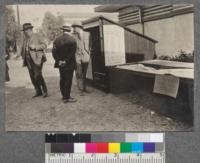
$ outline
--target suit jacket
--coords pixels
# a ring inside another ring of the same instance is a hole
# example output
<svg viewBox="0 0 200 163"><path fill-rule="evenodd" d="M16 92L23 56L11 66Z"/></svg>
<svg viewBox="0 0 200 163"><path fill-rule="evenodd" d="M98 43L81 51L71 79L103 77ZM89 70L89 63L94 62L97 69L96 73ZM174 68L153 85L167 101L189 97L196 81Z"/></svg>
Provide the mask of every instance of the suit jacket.
<svg viewBox="0 0 200 163"><path fill-rule="evenodd" d="M76 57L76 62L80 64L83 63L87 63L89 62L90 54L89 45L87 44L90 44L86 41L88 41L84 34L86 32L82 33L76 33L78 32L74 33L74 38L75 36L77 44Z"/></svg>
<svg viewBox="0 0 200 163"><path fill-rule="evenodd" d="M59 68L59 61L65 61L66 63L64 67L68 69L76 69L76 63L75 54L77 46L75 38L71 35L64 33L66 34L64 34L56 39L53 44L52 54L55 61L55 63L54 67Z"/></svg>
<svg viewBox="0 0 200 163"><path fill-rule="evenodd" d="M45 40L40 37L39 35L35 34L33 34L30 39L28 46L30 47L28 47L29 49L29 53L31 58L36 65L40 65L44 62L46 61L46 56L44 52L44 50L45 50L47 46ZM26 43L26 38L24 38L22 46L21 54L23 59L24 66L27 66L26 59L26 51L25 47L26 49L25 41ZM32 44L34 47L35 45L35 49L31 49Z"/></svg>

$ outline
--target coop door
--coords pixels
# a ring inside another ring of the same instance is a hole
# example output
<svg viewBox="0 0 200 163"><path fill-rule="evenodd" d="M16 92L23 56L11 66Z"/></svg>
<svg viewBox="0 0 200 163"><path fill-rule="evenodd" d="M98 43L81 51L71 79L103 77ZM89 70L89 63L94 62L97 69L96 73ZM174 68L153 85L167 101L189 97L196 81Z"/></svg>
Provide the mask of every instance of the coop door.
<svg viewBox="0 0 200 163"><path fill-rule="evenodd" d="M110 24L104 24L103 27L104 50L105 60L105 65L108 66L112 66L117 65L124 64L126 63L125 50L125 43L124 32L124 28L121 27L116 25Z"/></svg>

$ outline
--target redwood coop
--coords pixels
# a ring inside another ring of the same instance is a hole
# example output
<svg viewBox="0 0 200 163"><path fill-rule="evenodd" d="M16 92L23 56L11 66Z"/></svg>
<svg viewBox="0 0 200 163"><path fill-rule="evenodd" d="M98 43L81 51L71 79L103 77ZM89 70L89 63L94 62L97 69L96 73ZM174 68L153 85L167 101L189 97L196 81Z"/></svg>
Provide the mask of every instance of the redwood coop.
<svg viewBox="0 0 200 163"><path fill-rule="evenodd" d="M154 58L155 54L155 45L157 41L147 36L141 34L122 25L118 23L101 16L93 18L83 21L83 29L90 33L90 37L91 59L88 68L87 78L91 80L93 85L109 93L111 84L110 81L110 76L112 75L110 69L116 66L146 60L150 60Z"/></svg>

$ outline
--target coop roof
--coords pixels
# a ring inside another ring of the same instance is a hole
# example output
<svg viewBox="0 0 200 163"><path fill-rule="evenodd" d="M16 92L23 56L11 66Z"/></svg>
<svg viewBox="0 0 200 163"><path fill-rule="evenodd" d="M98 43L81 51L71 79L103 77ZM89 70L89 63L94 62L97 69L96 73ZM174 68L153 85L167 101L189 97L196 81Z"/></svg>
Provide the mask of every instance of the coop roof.
<svg viewBox="0 0 200 163"><path fill-rule="evenodd" d="M142 34L123 25L119 23L109 19L101 15L100 16L94 17L93 17L82 22L84 26L85 25L91 23L96 22L100 20L105 20L111 23L112 24L114 24L122 27L126 30L137 35L149 40L155 43L159 42L158 41L148 36Z"/></svg>

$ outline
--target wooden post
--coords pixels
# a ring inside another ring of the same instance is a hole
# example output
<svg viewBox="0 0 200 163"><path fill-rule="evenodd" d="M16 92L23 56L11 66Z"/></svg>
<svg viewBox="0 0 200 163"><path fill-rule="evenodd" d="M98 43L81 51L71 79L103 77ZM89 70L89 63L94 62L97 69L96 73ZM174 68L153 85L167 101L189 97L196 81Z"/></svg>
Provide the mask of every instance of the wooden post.
<svg viewBox="0 0 200 163"><path fill-rule="evenodd" d="M20 24L20 17L19 10L19 6L17 5L16 7L17 11L16 9L17 13L17 22L19 26Z"/></svg>
<svg viewBox="0 0 200 163"><path fill-rule="evenodd" d="M142 34L145 35L144 24L142 16L142 7L140 6L138 6L139 18L139 22L141 23L142 27Z"/></svg>

